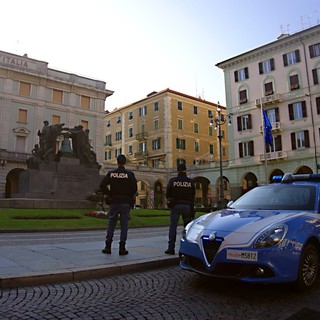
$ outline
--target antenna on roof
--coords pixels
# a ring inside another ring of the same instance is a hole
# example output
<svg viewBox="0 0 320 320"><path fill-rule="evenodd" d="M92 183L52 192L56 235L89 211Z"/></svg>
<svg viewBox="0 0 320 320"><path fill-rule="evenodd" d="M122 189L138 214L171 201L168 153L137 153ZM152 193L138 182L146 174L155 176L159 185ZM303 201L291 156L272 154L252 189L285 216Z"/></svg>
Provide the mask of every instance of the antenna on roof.
<svg viewBox="0 0 320 320"><path fill-rule="evenodd" d="M304 26L303 17L302 16L300 17L301 29L304 30Z"/></svg>
<svg viewBox="0 0 320 320"><path fill-rule="evenodd" d="M282 35L284 32L284 30L283 25L280 25L280 31Z"/></svg>
<svg viewBox="0 0 320 320"><path fill-rule="evenodd" d="M308 17L309 23L309 27L313 26L312 25L311 18L315 16L317 12L317 10L316 10L309 16ZM319 24L319 19L317 19L317 23L315 24Z"/></svg>

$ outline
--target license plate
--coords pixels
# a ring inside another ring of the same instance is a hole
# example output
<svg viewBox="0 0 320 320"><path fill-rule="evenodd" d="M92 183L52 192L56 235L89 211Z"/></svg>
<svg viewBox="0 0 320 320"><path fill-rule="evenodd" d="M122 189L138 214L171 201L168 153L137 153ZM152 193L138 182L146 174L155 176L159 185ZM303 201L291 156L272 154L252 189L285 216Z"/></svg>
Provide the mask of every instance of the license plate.
<svg viewBox="0 0 320 320"><path fill-rule="evenodd" d="M258 252L254 251L233 250L227 250L227 259L237 260L246 261L258 261Z"/></svg>

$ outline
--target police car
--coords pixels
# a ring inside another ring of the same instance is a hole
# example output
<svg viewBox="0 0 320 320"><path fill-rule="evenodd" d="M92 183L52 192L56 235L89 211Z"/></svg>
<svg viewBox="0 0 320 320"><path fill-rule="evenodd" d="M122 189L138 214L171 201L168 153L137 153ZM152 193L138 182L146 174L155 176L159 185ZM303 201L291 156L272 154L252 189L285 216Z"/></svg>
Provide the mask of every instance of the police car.
<svg viewBox="0 0 320 320"><path fill-rule="evenodd" d="M234 202L231 201L226 209L209 213L194 220L185 227L180 242L180 268L201 274L214 277L238 279L245 282L258 283L270 283L295 282L300 289L305 290L310 288L316 283L319 272L320 250L320 174L286 174L282 177L275 177L275 183L256 187L245 194Z"/></svg>

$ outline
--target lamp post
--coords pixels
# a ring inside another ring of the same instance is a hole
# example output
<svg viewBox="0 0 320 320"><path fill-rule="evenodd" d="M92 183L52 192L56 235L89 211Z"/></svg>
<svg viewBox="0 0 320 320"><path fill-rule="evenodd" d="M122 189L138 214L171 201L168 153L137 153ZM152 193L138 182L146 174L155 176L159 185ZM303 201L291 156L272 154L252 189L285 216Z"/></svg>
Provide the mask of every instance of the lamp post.
<svg viewBox="0 0 320 320"><path fill-rule="evenodd" d="M218 114L218 119L217 117L216 122L218 127L218 131L219 149L219 160L220 176L219 187L220 185L219 199L221 204L223 203L224 199L224 192L223 177L222 158L222 138L221 125L225 123L225 121L221 113L221 109L219 106L219 101L217 110Z"/></svg>
<svg viewBox="0 0 320 320"><path fill-rule="evenodd" d="M218 135L217 135L219 143L219 167L220 171L219 178L219 205L218 203L219 209L225 207L224 187L223 178L222 157L222 134L221 125L225 124L226 123L226 119L222 113L221 114L221 109L218 101L216 112L217 111L218 116L214 118L212 117L210 124L211 125L216 124L216 128L218 131Z"/></svg>

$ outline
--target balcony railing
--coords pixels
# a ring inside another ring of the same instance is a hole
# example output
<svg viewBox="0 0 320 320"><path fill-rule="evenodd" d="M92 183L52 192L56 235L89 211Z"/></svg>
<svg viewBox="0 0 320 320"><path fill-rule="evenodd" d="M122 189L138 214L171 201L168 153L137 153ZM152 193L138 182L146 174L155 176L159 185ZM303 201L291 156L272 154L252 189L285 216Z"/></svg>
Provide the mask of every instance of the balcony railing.
<svg viewBox="0 0 320 320"><path fill-rule="evenodd" d="M283 151L276 151L274 152L266 153L266 158L268 161L271 160L276 160L283 159L287 158L287 152ZM265 159L264 154L260 154L260 161L264 161Z"/></svg>
<svg viewBox="0 0 320 320"><path fill-rule="evenodd" d="M273 123L272 124L272 131L277 132L282 131L282 126L281 122L275 122ZM261 134L262 132L263 134L263 127L261 124L259 128Z"/></svg>
<svg viewBox="0 0 320 320"><path fill-rule="evenodd" d="M274 94L262 97L260 102L260 99L256 99L256 105L257 107L261 107L260 103L263 102L261 103L265 105L277 103L281 101L281 94L277 93L278 94Z"/></svg>
<svg viewBox="0 0 320 320"><path fill-rule="evenodd" d="M0 160L12 161L25 162L32 154L25 153L11 152L6 150L0 149Z"/></svg>
<svg viewBox="0 0 320 320"><path fill-rule="evenodd" d="M143 158L147 156L148 154L148 152L146 151L139 151L141 152L136 152L135 154L135 158Z"/></svg>
<svg viewBox="0 0 320 320"><path fill-rule="evenodd" d="M136 134L136 140L142 141L140 140L146 140L148 136L147 132L142 132L144 133L140 133Z"/></svg>

